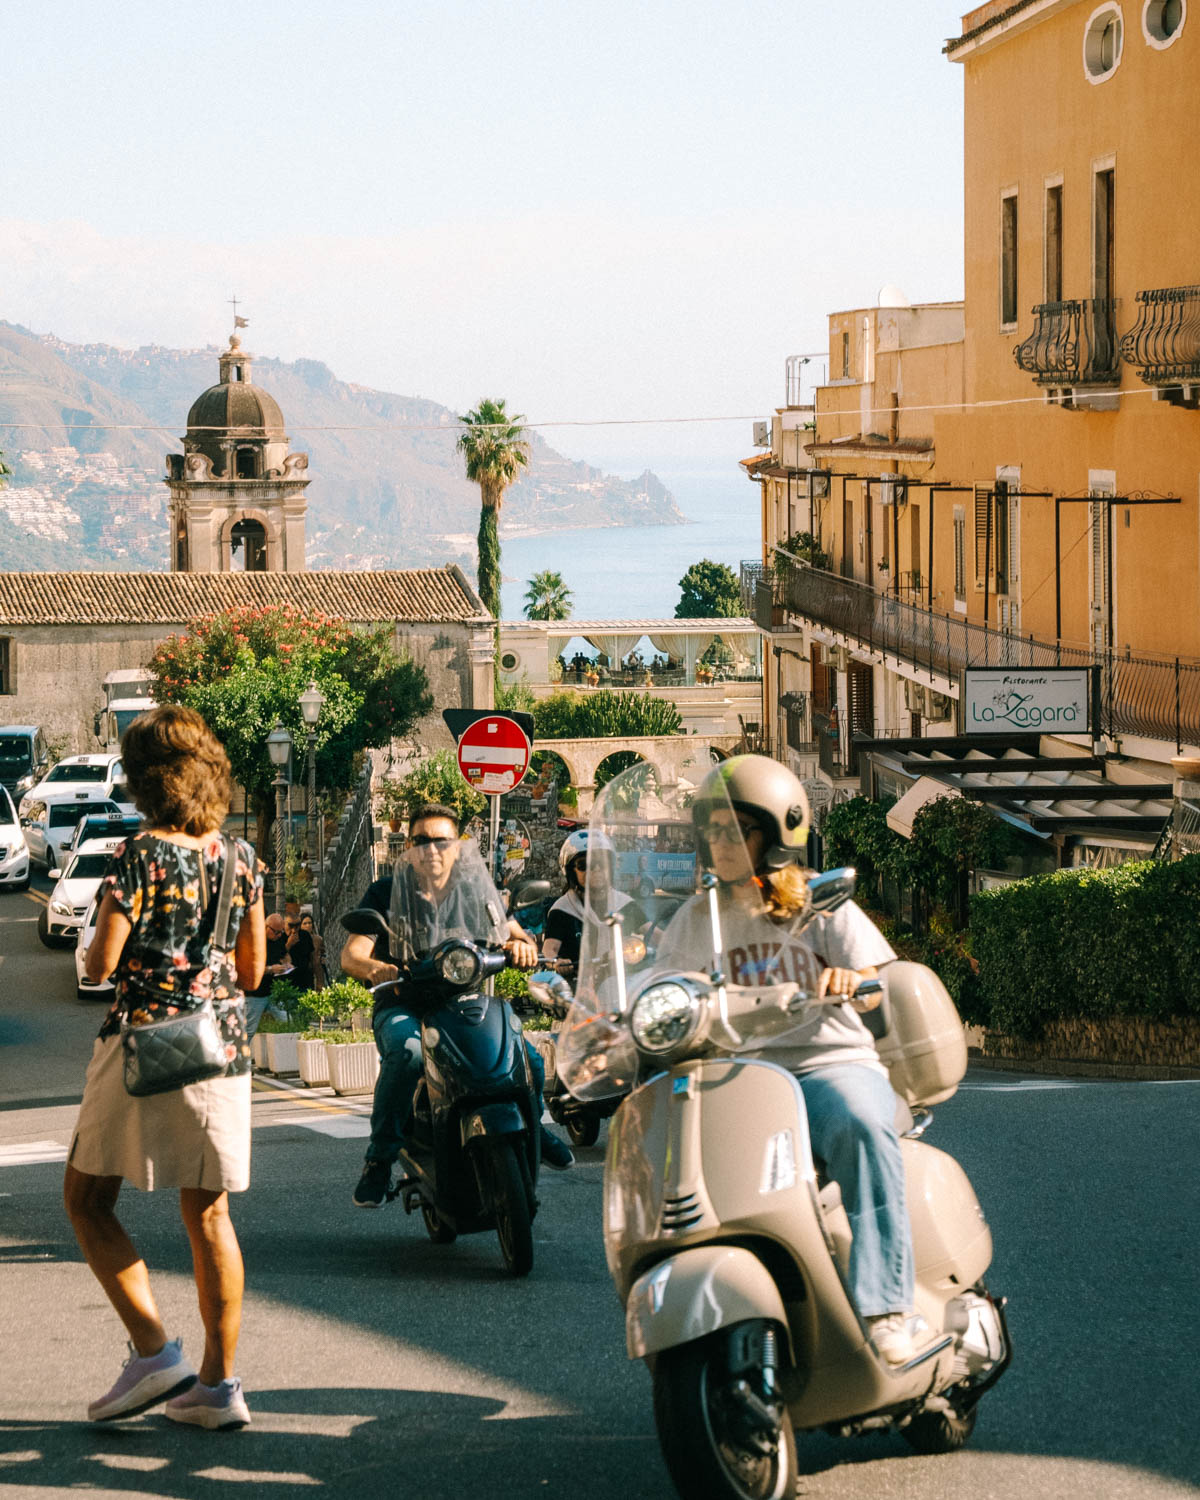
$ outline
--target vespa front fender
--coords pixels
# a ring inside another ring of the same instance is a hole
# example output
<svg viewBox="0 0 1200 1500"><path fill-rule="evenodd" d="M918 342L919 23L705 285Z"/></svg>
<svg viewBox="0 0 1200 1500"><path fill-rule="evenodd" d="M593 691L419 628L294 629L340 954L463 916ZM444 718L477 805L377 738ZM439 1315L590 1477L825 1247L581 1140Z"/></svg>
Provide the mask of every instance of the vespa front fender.
<svg viewBox="0 0 1200 1500"><path fill-rule="evenodd" d="M461 1124L461 1137L463 1146L468 1147L479 1138L507 1136L524 1133L527 1129L526 1122L518 1105L511 1100L479 1107L464 1117Z"/></svg>
<svg viewBox="0 0 1200 1500"><path fill-rule="evenodd" d="M766 1319L777 1323L786 1333L788 1325L780 1291L766 1266L752 1251L740 1246L716 1245L687 1250L653 1267L634 1282L625 1305L628 1358L638 1359L693 1341L723 1328L751 1319Z"/></svg>

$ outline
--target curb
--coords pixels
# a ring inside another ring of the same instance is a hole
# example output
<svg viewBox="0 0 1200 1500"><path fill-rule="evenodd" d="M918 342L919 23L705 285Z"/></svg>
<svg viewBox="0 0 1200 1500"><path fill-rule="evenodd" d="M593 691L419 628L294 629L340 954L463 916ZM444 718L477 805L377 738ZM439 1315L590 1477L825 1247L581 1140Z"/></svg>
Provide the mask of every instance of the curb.
<svg viewBox="0 0 1200 1500"><path fill-rule="evenodd" d="M1085 1060L1049 1058L1020 1059L986 1054L978 1047L968 1047L969 1065L989 1070L1054 1076L1133 1081L1187 1081L1200 1080L1200 1067L1160 1064L1140 1064Z"/></svg>

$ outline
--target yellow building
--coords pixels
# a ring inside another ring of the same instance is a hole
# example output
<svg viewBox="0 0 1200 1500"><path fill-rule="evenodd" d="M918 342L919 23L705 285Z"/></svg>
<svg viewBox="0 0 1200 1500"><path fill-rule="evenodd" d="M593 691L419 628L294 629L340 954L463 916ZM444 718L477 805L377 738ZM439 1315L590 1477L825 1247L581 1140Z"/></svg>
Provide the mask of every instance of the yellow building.
<svg viewBox="0 0 1200 1500"><path fill-rule="evenodd" d="M1200 740L1200 260L1200 182L1174 124L1189 118L1200 78L1200 21L1182 0L993 0L967 14L945 53L964 72L965 302L861 309L830 317L829 379L816 393L815 430L786 443L790 404L776 413L770 452L745 464L763 486L764 560L744 570L747 594L766 639L767 715L781 757L836 784L858 769L851 736L951 737L966 729L960 697L964 669L1098 667L1097 719L1069 737L1075 749L1118 751L1143 774ZM804 530L813 534L807 549L781 545Z"/></svg>

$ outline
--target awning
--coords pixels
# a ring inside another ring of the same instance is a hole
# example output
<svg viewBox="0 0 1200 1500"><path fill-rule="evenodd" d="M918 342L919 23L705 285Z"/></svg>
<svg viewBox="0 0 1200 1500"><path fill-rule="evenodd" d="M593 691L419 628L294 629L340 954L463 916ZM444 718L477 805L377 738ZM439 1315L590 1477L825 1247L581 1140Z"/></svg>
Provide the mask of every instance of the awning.
<svg viewBox="0 0 1200 1500"><path fill-rule="evenodd" d="M921 776L886 814L887 825L896 833L907 839L912 837L913 823L917 814L925 805L942 797L961 797L961 791L933 777Z"/></svg>

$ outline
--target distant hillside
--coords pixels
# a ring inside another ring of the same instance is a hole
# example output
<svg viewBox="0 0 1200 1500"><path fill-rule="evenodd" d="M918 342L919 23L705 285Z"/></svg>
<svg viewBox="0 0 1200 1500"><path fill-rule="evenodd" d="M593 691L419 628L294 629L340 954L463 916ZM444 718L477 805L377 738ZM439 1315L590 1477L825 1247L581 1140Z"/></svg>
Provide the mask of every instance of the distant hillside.
<svg viewBox="0 0 1200 1500"><path fill-rule="evenodd" d="M103 345L74 345L0 322L0 448L14 473L0 494L0 569L165 567L167 557L165 453L180 451L187 411L197 396L217 380L217 348L181 351L152 346L130 352ZM365 569L455 560L472 563L479 490L466 482L455 446L456 414L438 404L341 382L317 360L286 362L256 356L253 379L280 402L293 448L310 453L308 559L310 567ZM679 524L684 520L669 492L650 471L629 482L565 458L533 432L530 468L506 498L501 531L546 531L597 525Z"/></svg>

